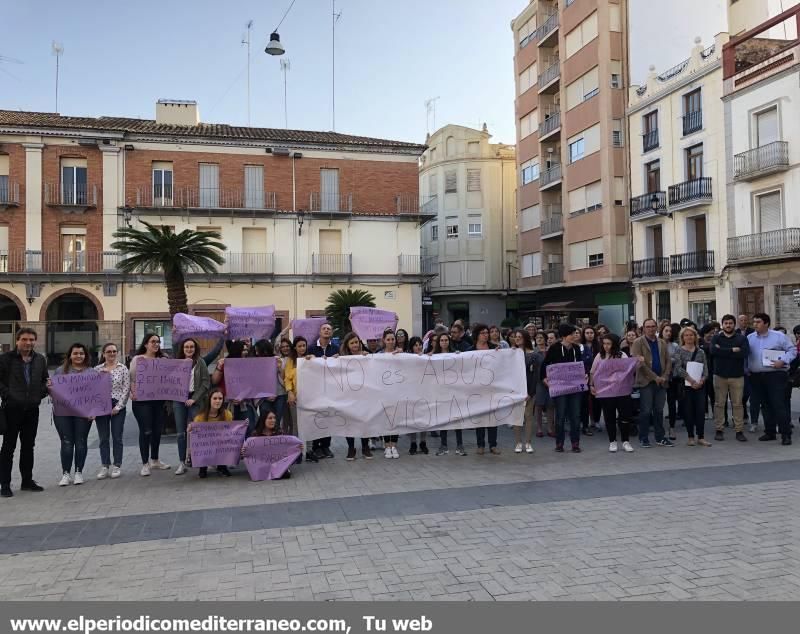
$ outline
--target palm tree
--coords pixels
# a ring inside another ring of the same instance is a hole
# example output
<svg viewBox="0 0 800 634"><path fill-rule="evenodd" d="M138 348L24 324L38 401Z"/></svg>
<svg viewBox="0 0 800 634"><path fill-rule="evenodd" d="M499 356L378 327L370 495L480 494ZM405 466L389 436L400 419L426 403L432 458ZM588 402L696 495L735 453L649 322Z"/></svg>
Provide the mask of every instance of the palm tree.
<svg viewBox="0 0 800 634"><path fill-rule="evenodd" d="M184 230L177 234L170 227L153 225L143 221L146 230L129 227L120 229L113 234L117 241L111 244L111 248L120 251L125 257L117 264L117 268L124 273L145 273L162 270L166 285L169 311L172 316L179 312L188 312L188 301L184 276L188 272L201 272L211 275L217 274L217 266L226 262L220 252L228 248L220 241L221 235L215 231L202 231Z"/></svg>
<svg viewBox="0 0 800 634"><path fill-rule="evenodd" d="M325 309L326 317L334 328L335 333L341 337L352 329L349 319L350 308L354 306L375 307L375 298L371 293L362 290L342 289L331 293L328 298L328 304Z"/></svg>

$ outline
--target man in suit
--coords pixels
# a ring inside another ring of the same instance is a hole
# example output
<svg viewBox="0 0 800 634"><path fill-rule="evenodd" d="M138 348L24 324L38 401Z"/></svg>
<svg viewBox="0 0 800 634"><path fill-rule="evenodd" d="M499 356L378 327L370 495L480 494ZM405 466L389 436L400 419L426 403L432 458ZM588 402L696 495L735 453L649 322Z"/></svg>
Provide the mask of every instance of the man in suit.
<svg viewBox="0 0 800 634"><path fill-rule="evenodd" d="M663 447L675 447L673 443L666 437L663 422L663 414L667 388L671 374L671 361L666 342L657 336L657 322L649 317L643 324L643 335L634 341L630 349L631 356L639 358L641 362L637 371L635 385L640 391L640 410L638 424L640 445L643 449L652 447L649 440L649 427L653 425L656 445Z"/></svg>

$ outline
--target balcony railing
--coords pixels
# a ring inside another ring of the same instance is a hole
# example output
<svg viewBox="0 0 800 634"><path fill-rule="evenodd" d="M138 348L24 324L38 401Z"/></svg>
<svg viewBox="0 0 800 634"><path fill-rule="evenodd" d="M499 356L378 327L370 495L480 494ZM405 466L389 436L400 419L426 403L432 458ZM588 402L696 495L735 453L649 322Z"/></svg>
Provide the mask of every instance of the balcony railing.
<svg viewBox="0 0 800 634"><path fill-rule="evenodd" d="M218 266L218 273L235 275L240 274L270 274L274 273L273 264L273 253L237 253L225 252L222 254L226 261L223 264Z"/></svg>
<svg viewBox="0 0 800 634"><path fill-rule="evenodd" d="M683 121L683 136L687 135L702 129L703 123L702 114L702 110L696 110L698 111L689 112L683 115L682 119Z"/></svg>
<svg viewBox="0 0 800 634"><path fill-rule="evenodd" d="M789 168L788 142L782 141L778 141L744 152L734 155L734 178L738 180L746 180L771 173L785 170Z"/></svg>
<svg viewBox="0 0 800 634"><path fill-rule="evenodd" d="M321 275L352 274L352 254L312 254L312 273Z"/></svg>
<svg viewBox="0 0 800 634"><path fill-rule="evenodd" d="M259 190L226 189L210 188L171 187L159 188L144 187L136 189L135 206L144 208L183 209L239 209L272 210L277 208L277 196L275 192L266 192Z"/></svg>
<svg viewBox="0 0 800 634"><path fill-rule="evenodd" d="M353 212L353 197L351 193L329 193L311 192L309 207L310 211L325 212Z"/></svg>
<svg viewBox="0 0 800 634"><path fill-rule="evenodd" d="M734 261L755 258L770 258L784 256L800 256L800 228L793 227L761 233L729 238L727 239L728 259Z"/></svg>
<svg viewBox="0 0 800 634"><path fill-rule="evenodd" d="M558 163L540 173L539 186L541 190L552 184L562 179L562 167L560 163Z"/></svg>
<svg viewBox="0 0 800 634"><path fill-rule="evenodd" d="M398 256L398 273L401 275L418 275L433 276L438 275L438 258L435 256L427 256L402 254Z"/></svg>
<svg viewBox="0 0 800 634"><path fill-rule="evenodd" d="M662 191L657 191L630 198L630 216L633 218L641 216L648 216L660 212L666 212L667 207L666 196L666 192ZM655 208L653 204L654 198L656 203Z"/></svg>
<svg viewBox="0 0 800 634"><path fill-rule="evenodd" d="M17 206L20 204L19 191L19 187L18 183L2 182L4 183L0 183L0 206Z"/></svg>
<svg viewBox="0 0 800 634"><path fill-rule="evenodd" d="M540 140L554 131L561 127L560 112L555 112L545 119L539 126L539 136Z"/></svg>
<svg viewBox="0 0 800 634"><path fill-rule="evenodd" d="M669 276L670 266L668 257L657 257L640 260L634 260L632 263L632 275L633 279L641 279L661 277L665 277Z"/></svg>
<svg viewBox="0 0 800 634"><path fill-rule="evenodd" d="M712 199L712 181L711 177L701 177L673 185L668 188L669 196L669 206L690 206L707 202Z"/></svg>
<svg viewBox="0 0 800 634"><path fill-rule="evenodd" d="M539 41L540 45L546 42L549 35L557 29L559 25L559 17L557 12L549 16L549 18L536 30L536 37Z"/></svg>
<svg viewBox="0 0 800 634"><path fill-rule="evenodd" d="M97 186L84 183L80 184L56 183L45 183L45 204L51 206L92 208L97 206Z"/></svg>
<svg viewBox="0 0 800 634"><path fill-rule="evenodd" d="M419 197L417 194L399 194L395 196L395 205L397 214L412 214L414 215L419 214L420 210Z"/></svg>
<svg viewBox="0 0 800 634"><path fill-rule="evenodd" d="M655 129L644 133L643 136L643 152L647 152L653 150L659 146L659 129Z"/></svg>
<svg viewBox="0 0 800 634"><path fill-rule="evenodd" d="M427 215L438 214L438 195L432 195L423 203L421 208L422 214Z"/></svg>
<svg viewBox="0 0 800 634"><path fill-rule="evenodd" d="M563 270L563 265L559 264L555 265L551 265L546 269L542 269L542 284L547 285L563 283L564 279Z"/></svg>
<svg viewBox="0 0 800 634"><path fill-rule="evenodd" d="M543 219L541 223L541 237L558 234L563 232L563 216L559 215L556 215Z"/></svg>
<svg viewBox="0 0 800 634"><path fill-rule="evenodd" d="M552 60L550 65L538 76L538 83L539 89L541 90L560 76L560 60L557 58Z"/></svg>
<svg viewBox="0 0 800 634"><path fill-rule="evenodd" d="M683 275L701 273L714 273L714 252L706 250L685 253L670 256L670 270L672 275Z"/></svg>

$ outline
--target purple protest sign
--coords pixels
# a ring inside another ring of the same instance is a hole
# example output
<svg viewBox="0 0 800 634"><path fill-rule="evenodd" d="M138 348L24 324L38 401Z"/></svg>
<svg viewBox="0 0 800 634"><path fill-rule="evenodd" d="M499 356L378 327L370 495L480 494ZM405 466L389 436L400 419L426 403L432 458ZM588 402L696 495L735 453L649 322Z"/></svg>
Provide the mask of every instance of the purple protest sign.
<svg viewBox="0 0 800 634"><path fill-rule="evenodd" d="M291 325L293 337L303 336L310 345L314 345L318 339L320 329L323 324L327 323L327 319L323 317L312 317L314 318L296 319L292 321Z"/></svg>
<svg viewBox="0 0 800 634"><path fill-rule="evenodd" d="M583 362L567 362L548 365L546 371L548 382L548 388L550 396L554 398L559 396L583 392L588 390L585 368Z"/></svg>
<svg viewBox="0 0 800 634"><path fill-rule="evenodd" d="M258 481L278 479L286 472L301 454L303 447L303 442L295 436L283 435L269 436L249 437L244 444L244 462L252 481Z"/></svg>
<svg viewBox="0 0 800 634"><path fill-rule="evenodd" d="M388 328L395 330L397 326L398 320L396 313L389 311L374 308L364 307L352 307L350 310L350 320L353 330L362 340L377 339L381 339L385 330Z"/></svg>
<svg viewBox="0 0 800 634"><path fill-rule="evenodd" d="M228 329L228 335L230 339L252 339L257 340L271 337L275 327L275 307L272 305L259 307L229 307L225 309Z"/></svg>
<svg viewBox="0 0 800 634"><path fill-rule="evenodd" d="M213 319L206 317L189 315L184 313L176 313L173 318L173 342L178 343L190 337L217 339L224 336L225 325Z"/></svg>
<svg viewBox="0 0 800 634"><path fill-rule="evenodd" d="M277 392L277 361L275 357L254 357L252 358L225 358L224 365L225 393L228 400L242 400L254 398L275 397Z"/></svg>
<svg viewBox="0 0 800 634"><path fill-rule="evenodd" d="M180 360L163 358L150 359L139 355L135 360L135 375L134 379L136 400L141 401L161 400L184 401L188 398L189 392L190 377L193 369L191 359L184 359Z"/></svg>
<svg viewBox="0 0 800 634"><path fill-rule="evenodd" d="M50 393L53 405L53 413L57 416L73 416L85 418L92 418L99 416L109 415L112 410L111 390L112 386L111 374L104 372L99 372L89 369L82 372L73 374L59 374L51 377Z"/></svg>
<svg viewBox="0 0 800 634"><path fill-rule="evenodd" d="M241 452L248 426L247 421L233 421L231 422L196 422L191 424L189 434L189 447L192 467L204 467L221 465L230 466L239 464Z"/></svg>
<svg viewBox="0 0 800 634"><path fill-rule="evenodd" d="M632 393L638 360L633 358L597 360L592 377L596 398L610 398L622 396L628 396Z"/></svg>

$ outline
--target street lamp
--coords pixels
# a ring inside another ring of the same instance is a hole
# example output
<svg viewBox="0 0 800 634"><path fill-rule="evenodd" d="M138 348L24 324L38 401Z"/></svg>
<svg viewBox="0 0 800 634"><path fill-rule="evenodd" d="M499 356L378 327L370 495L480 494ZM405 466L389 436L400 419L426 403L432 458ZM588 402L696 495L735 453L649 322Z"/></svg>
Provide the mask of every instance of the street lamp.
<svg viewBox="0 0 800 634"><path fill-rule="evenodd" d="M654 214L666 217L670 217L673 215L665 209L660 209L661 205L657 193L653 193L650 201L650 205L652 210Z"/></svg>
<svg viewBox="0 0 800 634"><path fill-rule="evenodd" d="M304 219L305 213L302 209L297 212L298 232L298 236L302 236L302 228L304 223Z"/></svg>
<svg viewBox="0 0 800 634"><path fill-rule="evenodd" d="M280 37L277 31L271 33L269 42L265 49L265 53L275 56L279 56L285 54L285 49L280 41Z"/></svg>

